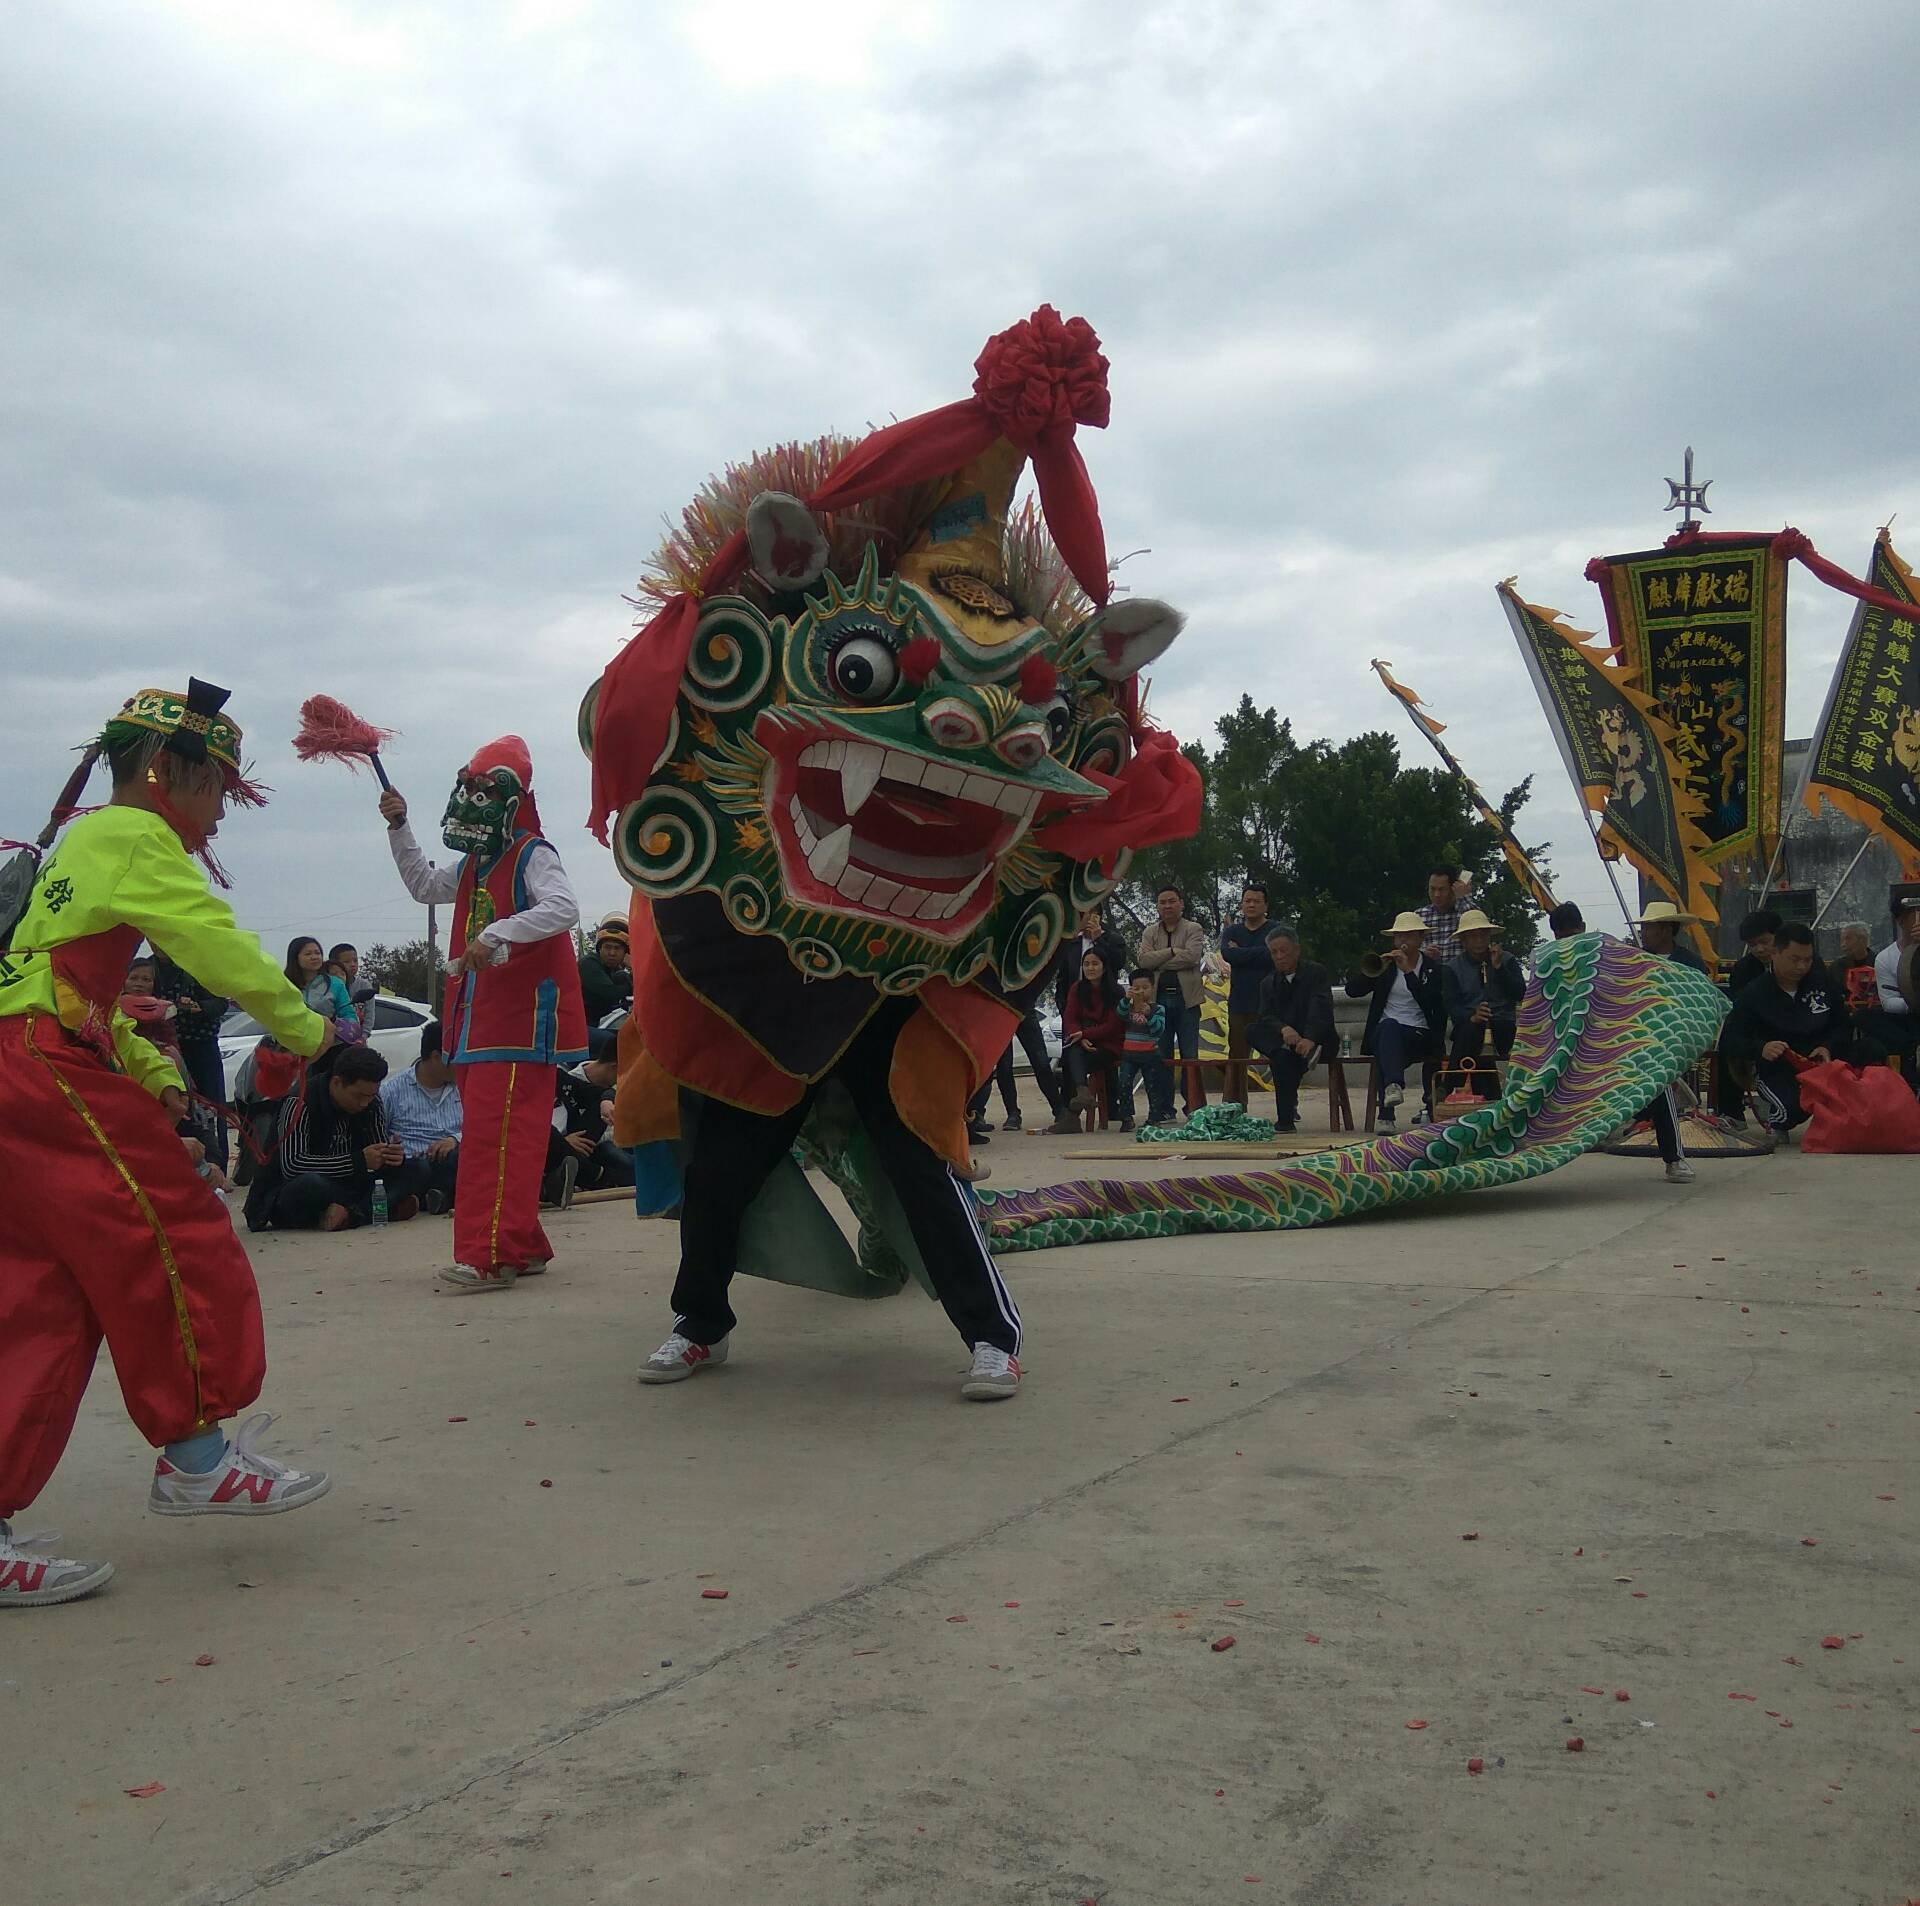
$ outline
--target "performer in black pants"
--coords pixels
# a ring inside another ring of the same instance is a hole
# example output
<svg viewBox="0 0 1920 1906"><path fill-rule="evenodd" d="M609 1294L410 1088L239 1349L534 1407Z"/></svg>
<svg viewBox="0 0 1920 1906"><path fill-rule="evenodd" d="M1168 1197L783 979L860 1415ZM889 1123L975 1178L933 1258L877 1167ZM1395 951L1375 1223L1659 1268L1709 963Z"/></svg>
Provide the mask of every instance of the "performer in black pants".
<svg viewBox="0 0 1920 1906"><path fill-rule="evenodd" d="M844 1085L897 1193L938 1298L969 1349L988 1345L1012 1358L1020 1343L1019 1312L986 1246L970 1191L940 1156L904 1124L894 1104L889 1079L896 1039L917 1005L912 1000L891 1000L874 1013L827 1075ZM643 1382L675 1381L704 1364L724 1361L736 1316L728 1300L744 1212L777 1162L788 1152L803 1123L817 1083L784 1113L767 1117L683 1089L681 1113L685 1157L680 1268L671 1299L676 1319L674 1333L641 1371Z"/></svg>
<svg viewBox="0 0 1920 1906"><path fill-rule="evenodd" d="M1005 1115L1002 1130L1022 1130L1022 1117L1012 1056L1013 1041L1009 1041L990 1080L983 1081L967 1106L969 1126L977 1143L993 1087L998 1089ZM1037 1014L1030 1008L1016 1029L1015 1036L1030 1061L1034 1078L1047 1103L1050 1119L1059 1116L1060 1093Z"/></svg>

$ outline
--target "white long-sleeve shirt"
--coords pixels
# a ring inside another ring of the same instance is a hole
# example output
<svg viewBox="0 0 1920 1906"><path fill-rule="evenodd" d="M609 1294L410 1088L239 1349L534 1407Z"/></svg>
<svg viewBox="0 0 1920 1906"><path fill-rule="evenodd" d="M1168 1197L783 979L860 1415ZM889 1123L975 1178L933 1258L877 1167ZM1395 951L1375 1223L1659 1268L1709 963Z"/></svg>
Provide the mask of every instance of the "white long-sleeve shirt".
<svg viewBox="0 0 1920 1906"><path fill-rule="evenodd" d="M1898 985L1899 964L1908 942L1897 936L1892 943L1877 954L1875 962L1875 975L1881 1009L1889 1014L1902 1015L1912 1012Z"/></svg>
<svg viewBox="0 0 1920 1906"><path fill-rule="evenodd" d="M555 848L543 841L533 848L524 866L529 906L493 921L477 936L496 948L500 960L510 958L513 944L541 941L572 930L580 919L577 900ZM444 866L428 861L407 824L387 830L394 863L411 897L422 904L446 905L455 898L460 878L460 861Z"/></svg>

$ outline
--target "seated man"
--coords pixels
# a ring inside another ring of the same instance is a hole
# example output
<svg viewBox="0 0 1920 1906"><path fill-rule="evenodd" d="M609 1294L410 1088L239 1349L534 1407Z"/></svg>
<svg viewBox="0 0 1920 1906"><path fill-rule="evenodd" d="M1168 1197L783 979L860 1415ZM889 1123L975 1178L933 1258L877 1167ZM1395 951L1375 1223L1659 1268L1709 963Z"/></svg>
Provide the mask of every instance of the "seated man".
<svg viewBox="0 0 1920 1906"><path fill-rule="evenodd" d="M1697 923L1698 917L1683 911L1669 900L1655 900L1647 905L1642 914L1633 923L1639 930L1640 943L1645 950L1705 973L1705 963L1698 951L1681 933L1682 926Z"/></svg>
<svg viewBox="0 0 1920 1906"><path fill-rule="evenodd" d="M385 1059L371 1046L333 1047L323 1060L308 1067L302 1087L284 1102L274 1154L250 1185L245 1211L248 1229L313 1229L336 1231L372 1222L376 1181L383 1181L388 1217L401 1222L417 1214L424 1167L406 1164L401 1146L389 1139L378 1093L388 1069Z"/></svg>
<svg viewBox="0 0 1920 1906"><path fill-rule="evenodd" d="M632 1005L632 978L629 962L629 931L625 917L610 913L596 927L593 950L579 958L578 965L583 1002L589 1027L599 1026L609 1014Z"/></svg>
<svg viewBox="0 0 1920 1906"><path fill-rule="evenodd" d="M1297 1129L1299 1083L1324 1051L1333 1046L1334 1028L1330 981L1324 966L1303 961L1298 936L1291 927L1276 925L1271 928L1265 945L1271 969L1259 987L1257 1015L1248 1031L1248 1043L1268 1059L1275 1090L1277 1130L1289 1134Z"/></svg>
<svg viewBox="0 0 1920 1906"><path fill-rule="evenodd" d="M614 1142L610 1129L617 1078L617 1034L611 1029L593 1028L589 1033L589 1056L577 1066L559 1069L556 1078L556 1107L542 1194L546 1202L564 1207L570 1203L574 1190L632 1186L635 1176L631 1154Z"/></svg>
<svg viewBox="0 0 1920 1906"><path fill-rule="evenodd" d="M1811 931L1799 922L1787 922L1776 931L1770 971L1739 990L1722 1034L1721 1051L1726 1058L1752 1062L1756 1076L1756 1095L1766 1126L1776 1134L1786 1134L1805 1119L1791 1054L1818 1061L1832 1059L1834 1042L1846 1035L1844 1006L1824 969L1816 962Z"/></svg>
<svg viewBox="0 0 1920 1906"><path fill-rule="evenodd" d="M456 1189L462 1112L454 1068L444 1060L440 1023L432 1020L422 1030L418 1060L402 1071L390 1074L381 1085L379 1095L391 1141L400 1144L405 1160L424 1168L423 1208L437 1215L451 1210Z"/></svg>
<svg viewBox="0 0 1920 1906"><path fill-rule="evenodd" d="M1379 1123L1390 1128L1396 1125L1407 1065L1439 1056L1442 1049L1443 1003L1440 965L1424 951L1428 929L1420 914L1404 909L1388 928L1389 952L1376 975L1365 966L1345 981L1344 990L1349 998L1371 997L1360 1051L1375 1061L1379 1079Z"/></svg>
<svg viewBox="0 0 1920 1906"><path fill-rule="evenodd" d="M1498 944L1499 928L1477 907L1461 915L1458 928L1459 951L1441 969L1443 1003L1451 1030L1450 1055L1456 1065L1474 1063L1473 1090L1484 1100L1499 1097L1497 1066L1483 1059L1489 1039L1499 1060L1509 1057L1516 1032L1516 1008L1526 989L1521 963Z"/></svg>
<svg viewBox="0 0 1920 1906"><path fill-rule="evenodd" d="M1738 931L1744 950L1730 970L1726 983L1730 1001L1756 980L1769 974L1775 936L1783 924L1783 916L1771 909L1761 909L1744 916ZM1745 1122L1745 1090L1730 1068L1723 1041L1716 1065L1715 1090L1717 1112L1737 1125Z"/></svg>
<svg viewBox="0 0 1920 1906"><path fill-rule="evenodd" d="M1859 1016L1856 1026L1862 1057L1876 1061L1898 1057L1905 1077L1920 1097L1920 1016L1900 989L1900 967L1909 950L1920 946L1920 895L1901 899L1893 911L1894 938L1874 960L1876 998L1871 1008ZM1915 964L1920 966L1920 953L1914 953Z"/></svg>

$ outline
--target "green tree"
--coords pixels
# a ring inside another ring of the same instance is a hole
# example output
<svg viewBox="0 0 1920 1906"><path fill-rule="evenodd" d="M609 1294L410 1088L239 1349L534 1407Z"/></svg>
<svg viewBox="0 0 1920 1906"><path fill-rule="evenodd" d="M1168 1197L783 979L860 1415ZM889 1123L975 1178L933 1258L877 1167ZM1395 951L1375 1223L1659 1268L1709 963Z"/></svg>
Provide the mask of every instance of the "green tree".
<svg viewBox="0 0 1920 1906"><path fill-rule="evenodd" d="M438 1006L437 995L428 990L435 976L436 962L431 944L423 938L397 945L376 944L364 949L361 960L361 972L377 986L401 997Z"/></svg>
<svg viewBox="0 0 1920 1906"><path fill-rule="evenodd" d="M1340 973L1352 967L1396 911L1423 903L1429 870L1453 862L1472 874L1477 901L1505 928L1508 948L1524 954L1538 937L1533 902L1505 868L1496 831L1480 820L1460 780L1442 770L1402 767L1393 737L1372 731L1339 744L1295 741L1289 722L1243 696L1237 709L1219 719L1217 749L1195 744L1185 751L1202 774L1205 796L1201 828L1194 838L1159 850L1135 870L1123 895L1137 907L1150 908L1153 887L1166 882L1182 889L1192 913L1215 935L1237 910L1241 886L1251 881L1267 886L1272 915L1297 926L1310 955ZM1530 781L1522 781L1498 805L1509 823L1528 799Z"/></svg>

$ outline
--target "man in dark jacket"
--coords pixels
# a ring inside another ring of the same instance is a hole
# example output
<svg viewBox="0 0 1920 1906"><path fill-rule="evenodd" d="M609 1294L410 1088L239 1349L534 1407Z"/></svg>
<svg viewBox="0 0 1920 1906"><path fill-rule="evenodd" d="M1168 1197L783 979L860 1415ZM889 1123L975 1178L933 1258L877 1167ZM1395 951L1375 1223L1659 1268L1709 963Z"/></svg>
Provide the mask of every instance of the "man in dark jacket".
<svg viewBox="0 0 1920 1906"><path fill-rule="evenodd" d="M1756 1069L1756 1094L1765 1124L1777 1135L1790 1131L1808 1116L1800 1104L1796 1069L1789 1054L1823 1062L1833 1056L1833 1045L1846 1035L1845 1002L1815 957L1811 931L1799 922L1787 922L1776 931L1770 971L1739 990L1722 1034L1721 1051L1728 1059L1750 1061Z"/></svg>
<svg viewBox="0 0 1920 1906"><path fill-rule="evenodd" d="M1299 1082L1333 1041L1334 1027L1330 980L1325 967L1302 960L1299 938L1291 928L1275 925L1265 943L1270 966L1258 993L1257 1012L1248 1031L1249 1044L1268 1059L1274 1084L1277 1128L1284 1133L1297 1129Z"/></svg>
<svg viewBox="0 0 1920 1906"><path fill-rule="evenodd" d="M575 1189L591 1190L632 1185L636 1176L631 1153L613 1142L609 1118L618 1077L616 1032L598 1027L589 1030L589 1057L575 1067L559 1069L556 1075L556 1112L542 1189L544 1201L563 1206L570 1204Z"/></svg>
<svg viewBox="0 0 1920 1906"><path fill-rule="evenodd" d="M593 952L582 956L578 963L583 1003L589 1028L599 1027L609 1014L632 1004L632 978L629 966L629 936L625 921L610 915L596 929Z"/></svg>
<svg viewBox="0 0 1920 1906"><path fill-rule="evenodd" d="M224 1064L218 1041L220 1025L229 1008L228 999L207 990L161 951L155 972L155 995L174 1004L176 1036L189 1087L209 1104L211 1115L205 1120L202 1134L208 1153L223 1172L229 1161L228 1127L223 1114L227 1104Z"/></svg>
<svg viewBox="0 0 1920 1906"><path fill-rule="evenodd" d="M1221 936L1220 950L1229 974L1228 1021L1228 1061L1246 1061L1250 1050L1249 1034L1260 1009L1260 996L1264 983L1273 970L1267 944L1279 926L1268 918L1268 895L1264 886L1249 883L1243 890L1240 919L1228 924Z"/></svg>
<svg viewBox="0 0 1920 1906"><path fill-rule="evenodd" d="M1390 1128L1397 1124L1397 1108L1402 1099L1407 1065L1440 1055L1443 1048L1442 969L1425 950L1427 927L1419 912L1401 911L1388 930L1389 952L1377 976L1363 969L1346 979L1344 990L1349 998L1371 998L1360 1051L1374 1060L1379 1076L1379 1123Z"/></svg>
<svg viewBox="0 0 1920 1906"><path fill-rule="evenodd" d="M1783 925L1782 915L1771 909L1761 909L1744 916L1738 929L1744 949L1725 978L1730 1002L1756 980L1769 976L1775 936ZM1732 1074L1723 1039L1717 1055L1715 1093L1717 1112L1737 1124L1745 1124L1745 1088Z"/></svg>
<svg viewBox="0 0 1920 1906"><path fill-rule="evenodd" d="M1459 950L1441 969L1443 1004L1451 1030L1450 1055L1456 1065L1474 1061L1473 1088L1482 1099L1498 1098L1497 1066L1481 1063L1489 1040L1500 1061L1510 1056L1516 1029L1516 1008L1526 989L1520 962L1500 947L1494 922L1478 908L1462 913L1458 926Z"/></svg>

